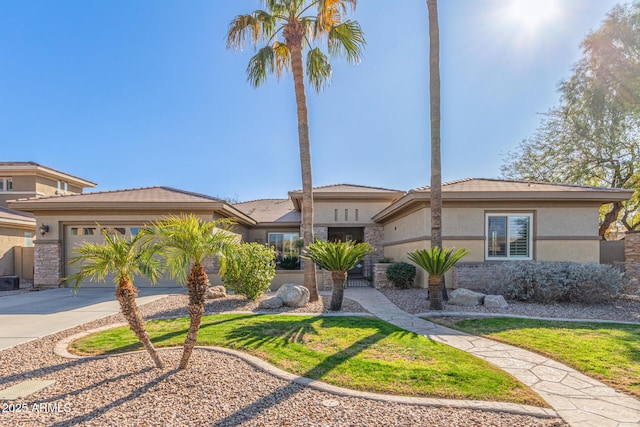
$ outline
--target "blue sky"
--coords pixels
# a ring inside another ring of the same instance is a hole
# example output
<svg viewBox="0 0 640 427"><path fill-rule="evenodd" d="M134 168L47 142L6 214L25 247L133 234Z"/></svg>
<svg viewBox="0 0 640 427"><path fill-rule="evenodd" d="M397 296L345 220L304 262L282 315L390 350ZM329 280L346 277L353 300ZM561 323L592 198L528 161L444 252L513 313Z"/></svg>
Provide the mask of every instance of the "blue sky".
<svg viewBox="0 0 640 427"><path fill-rule="evenodd" d="M166 0L52 1L48 0L8 1L0 2L0 133L1 161L33 161L97 182L99 191L162 185L239 200L286 197L287 191L301 187L294 94L292 78L272 79L256 90L246 82L245 69L253 48L240 52L226 51L225 36L233 16L260 8L259 0L171 1ZM533 25L506 12L516 0L443 0L439 1L441 44L443 180L471 177L497 177L504 155L536 130L542 114L558 103L557 83L570 75L573 64L581 57L580 43L586 34L598 27L616 0L556 0L556 14ZM428 35L426 1L360 0L354 18L360 22L368 44L362 62L355 68L338 59L333 60L332 84L319 95L308 88L314 186L349 183L405 190L429 184ZM536 5L551 0L522 0Z"/></svg>

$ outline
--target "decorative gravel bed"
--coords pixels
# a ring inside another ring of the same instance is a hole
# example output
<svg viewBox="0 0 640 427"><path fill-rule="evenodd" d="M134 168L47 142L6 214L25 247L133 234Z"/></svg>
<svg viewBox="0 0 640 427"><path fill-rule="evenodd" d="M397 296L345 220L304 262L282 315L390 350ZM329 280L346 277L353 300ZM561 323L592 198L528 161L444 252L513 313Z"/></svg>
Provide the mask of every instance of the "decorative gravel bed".
<svg viewBox="0 0 640 427"><path fill-rule="evenodd" d="M136 353L102 359L67 360L53 354L53 347L62 338L90 329L124 321L120 315L113 315L93 322L17 346L0 352L0 389L28 379L56 380L56 384L25 398L6 403L5 412L0 414L0 425L23 426L205 426L317 426L410 426L421 425L444 426L566 426L560 421L503 413L451 408L440 408L383 402L333 395L288 382L261 371L236 357L195 349L188 370L176 371L181 349L160 352L168 368L155 369L147 353ZM141 307L145 318L185 315L186 295L172 295ZM207 302L206 312L255 310L256 305L236 297ZM325 296L324 301L291 312L323 312L329 297ZM351 312L363 311L358 304L345 298L344 310Z"/></svg>
<svg viewBox="0 0 640 427"><path fill-rule="evenodd" d="M526 303L515 301L508 301L509 307L503 309L497 308L487 308L483 306L466 307L444 304L443 312L454 312L475 313L521 315L535 317L608 320L630 322L640 322L640 300L636 298L619 299L607 304L588 305L573 303L546 304ZM412 314L425 313L438 315L442 312L430 311L426 289L417 289L384 289L380 291L395 304L404 310Z"/></svg>

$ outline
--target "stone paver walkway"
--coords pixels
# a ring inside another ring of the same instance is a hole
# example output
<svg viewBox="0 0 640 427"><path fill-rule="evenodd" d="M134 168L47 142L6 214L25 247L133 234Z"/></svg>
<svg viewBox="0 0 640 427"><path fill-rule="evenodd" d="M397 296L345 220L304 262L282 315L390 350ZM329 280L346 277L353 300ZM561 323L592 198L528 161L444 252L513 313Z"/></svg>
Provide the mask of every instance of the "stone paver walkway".
<svg viewBox="0 0 640 427"><path fill-rule="evenodd" d="M348 288L345 292L345 297L355 300L371 313L377 317L404 329L467 352L491 363L507 372L535 391L570 425L584 427L631 427L640 425L640 401L618 392L598 381L584 375L571 368L545 357L522 349L483 338L470 335L432 323L404 311L396 306L377 290L370 288Z"/></svg>

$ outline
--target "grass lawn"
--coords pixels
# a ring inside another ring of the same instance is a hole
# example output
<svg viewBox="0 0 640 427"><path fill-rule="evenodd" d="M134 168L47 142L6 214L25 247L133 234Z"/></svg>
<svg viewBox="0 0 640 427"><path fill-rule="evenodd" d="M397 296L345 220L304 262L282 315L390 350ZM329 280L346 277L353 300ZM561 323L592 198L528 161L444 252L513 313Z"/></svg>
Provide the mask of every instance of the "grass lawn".
<svg viewBox="0 0 640 427"><path fill-rule="evenodd" d="M614 323L594 323L546 321L527 319L500 318L461 321L455 324L456 328L471 334L478 335L537 352L572 367L621 391L640 399L640 326Z"/></svg>
<svg viewBox="0 0 640 427"><path fill-rule="evenodd" d="M547 406L535 393L509 375L485 362L466 353L398 328L381 320L352 317L333 317L229 314L204 316L197 344L219 346L240 350L259 357L288 372L347 388L381 393L414 396L513 402L541 406ZM71 349L77 353L94 355L137 350L143 348L126 326L93 334L72 343ZM182 318L147 322L147 329L156 347L178 346L182 344L188 328L188 318Z"/></svg>

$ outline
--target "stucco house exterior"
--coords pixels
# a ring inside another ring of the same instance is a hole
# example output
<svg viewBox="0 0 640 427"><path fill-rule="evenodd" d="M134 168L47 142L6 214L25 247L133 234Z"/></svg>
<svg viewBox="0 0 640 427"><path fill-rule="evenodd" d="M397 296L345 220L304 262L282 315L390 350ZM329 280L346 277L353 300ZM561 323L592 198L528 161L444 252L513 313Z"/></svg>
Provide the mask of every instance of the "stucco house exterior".
<svg viewBox="0 0 640 427"><path fill-rule="evenodd" d="M446 281L449 287L467 286L477 282L478 268L489 263L520 260L600 262L600 240L598 233L599 210L602 204L630 198L633 191L616 189L484 179L466 179L443 184L443 243L449 247L465 247L471 251L455 275ZM151 187L141 189L23 198L9 202L10 209L32 214L37 224L47 225L48 231L35 241L35 285L40 286L57 286L74 268L67 264L74 247L85 241L100 241L102 237L98 225L125 236L135 233L144 225L170 214L192 213L204 219L229 218L236 223L234 231L242 241L265 243L272 246L280 257L297 253L297 243L301 235L302 191L296 190L288 193L289 198L256 200L232 204L214 197L165 187ZM364 241L372 244L376 251L361 264L359 274L370 276L374 265L383 256L405 262L407 252L417 248L428 248L430 239L429 187L404 191L348 184L337 184L314 189L314 234L319 239ZM272 287L288 282L302 282L302 271L279 269ZM426 277L419 275L418 284L426 287ZM220 283L219 278L213 273L211 282ZM215 265L210 265L210 272L215 272ZM176 285L166 280L163 285ZM318 285L323 286L322 275Z"/></svg>
<svg viewBox="0 0 640 427"><path fill-rule="evenodd" d="M14 210L8 208L8 201L20 198L32 198L66 194L81 193L84 188L94 188L96 184L78 177L32 162L0 162L0 276L19 276L22 281L33 281L34 257L34 242L37 238L37 225L36 220L32 214Z"/></svg>

